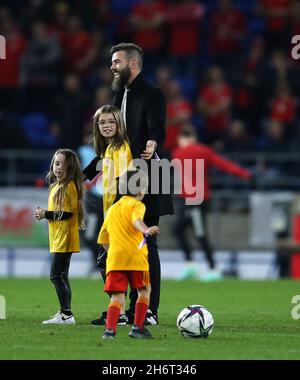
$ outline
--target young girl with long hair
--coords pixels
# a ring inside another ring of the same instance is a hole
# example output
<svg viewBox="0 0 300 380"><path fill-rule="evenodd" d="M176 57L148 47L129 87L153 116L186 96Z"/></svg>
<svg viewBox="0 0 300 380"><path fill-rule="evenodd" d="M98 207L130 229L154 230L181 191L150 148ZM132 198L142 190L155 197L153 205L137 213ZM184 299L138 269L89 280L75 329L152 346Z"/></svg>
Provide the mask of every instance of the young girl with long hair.
<svg viewBox="0 0 300 380"><path fill-rule="evenodd" d="M69 149L59 149L55 153L52 159L47 177L49 184L48 210L38 207L36 208L35 215L38 220L47 219L49 226L49 242L52 259L50 277L51 282L54 284L60 305L60 311L48 320L43 321L43 324L75 324L75 320L71 310L71 289L69 281L69 269L72 253L80 251L79 230L84 228L83 188L83 176L81 170L79 161L76 153Z"/></svg>
<svg viewBox="0 0 300 380"><path fill-rule="evenodd" d="M132 156L124 123L121 111L116 107L112 105L104 105L97 110L93 117L93 142L95 151L98 156L82 171L88 180L93 180L100 171L102 172L103 196L103 217L105 217L109 209L119 198L118 187L119 177L129 169L132 165ZM106 278L106 251L101 247L98 257L98 264L104 283ZM101 318L90 322L95 325L104 325L106 320L106 312L104 312ZM122 308L119 324L126 324L126 319L125 312ZM100 243L98 236L98 245Z"/></svg>

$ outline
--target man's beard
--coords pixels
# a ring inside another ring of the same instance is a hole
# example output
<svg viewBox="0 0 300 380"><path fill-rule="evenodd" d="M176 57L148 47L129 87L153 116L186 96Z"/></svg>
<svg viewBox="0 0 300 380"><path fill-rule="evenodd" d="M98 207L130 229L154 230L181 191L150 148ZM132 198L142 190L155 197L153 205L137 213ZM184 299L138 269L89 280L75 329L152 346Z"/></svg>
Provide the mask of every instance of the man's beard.
<svg viewBox="0 0 300 380"><path fill-rule="evenodd" d="M124 87L127 83L131 75L131 72L128 66L117 73L120 75L114 77L111 87L113 91L120 91L124 89Z"/></svg>

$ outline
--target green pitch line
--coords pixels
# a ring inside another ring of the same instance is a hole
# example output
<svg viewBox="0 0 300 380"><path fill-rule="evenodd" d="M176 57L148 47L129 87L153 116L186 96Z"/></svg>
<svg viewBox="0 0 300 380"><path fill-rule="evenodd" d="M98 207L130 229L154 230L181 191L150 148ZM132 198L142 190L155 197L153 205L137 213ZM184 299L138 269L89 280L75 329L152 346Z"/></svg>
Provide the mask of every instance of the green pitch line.
<svg viewBox="0 0 300 380"><path fill-rule="evenodd" d="M128 338L129 326L118 328L117 339L110 341L102 340L103 327L95 327L89 324L102 310L107 309L108 297L103 293L101 280L83 279L71 279L73 294L73 309L77 324L69 326L42 326L41 322L58 311L58 305L53 286L48 279L0 279L0 294L6 298L6 320L0 320L0 359L177 359L300 359L300 319L295 320L290 316L294 306L291 302L294 295L300 294L300 283L292 280L280 281L246 281L230 280L214 283L162 281L162 287L160 316L160 324L149 328L155 339L147 341L139 341ZM215 329L207 340L182 338L176 326L176 318L180 310L189 304L202 304L210 310L215 319Z"/></svg>

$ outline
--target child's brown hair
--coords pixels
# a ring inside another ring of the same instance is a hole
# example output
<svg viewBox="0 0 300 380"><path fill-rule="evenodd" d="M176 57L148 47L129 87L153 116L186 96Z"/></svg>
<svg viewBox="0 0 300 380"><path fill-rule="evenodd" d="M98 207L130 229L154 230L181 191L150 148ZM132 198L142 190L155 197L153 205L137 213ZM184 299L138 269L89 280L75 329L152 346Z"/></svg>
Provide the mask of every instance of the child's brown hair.
<svg viewBox="0 0 300 380"><path fill-rule="evenodd" d="M58 184L58 187L53 197L55 207L54 211L63 211L63 204L66 193L67 186L70 181L74 181L76 188L78 196L78 222L81 230L85 228L84 217L84 208L83 204L84 192L84 180L79 161L77 154L73 151L69 149L60 149L55 152L52 158L49 171L46 177L51 188ZM63 167L62 177L58 181L53 171L53 166L55 161L55 157L59 154L65 155L64 169Z"/></svg>

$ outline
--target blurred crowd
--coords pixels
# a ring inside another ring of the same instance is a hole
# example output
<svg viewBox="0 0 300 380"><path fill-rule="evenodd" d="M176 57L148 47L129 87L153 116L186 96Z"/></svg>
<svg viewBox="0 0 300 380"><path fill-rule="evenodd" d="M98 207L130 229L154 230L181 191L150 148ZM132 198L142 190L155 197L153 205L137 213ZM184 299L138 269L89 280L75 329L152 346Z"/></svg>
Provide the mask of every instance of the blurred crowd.
<svg viewBox="0 0 300 380"><path fill-rule="evenodd" d="M167 98L166 153L170 154L176 146L178 133L182 127L191 124L196 128L199 140L222 152L297 152L300 146L299 96L300 92L300 62L291 58L291 37L300 33L300 1L294 0L106 0L52 0L2 0L0 8L0 34L6 38L6 60L0 60L0 148L54 149L60 147L79 148L91 127L91 117L97 108L112 101L109 47L120 42L134 42L143 48L145 57L144 74L153 83L161 87Z"/></svg>

